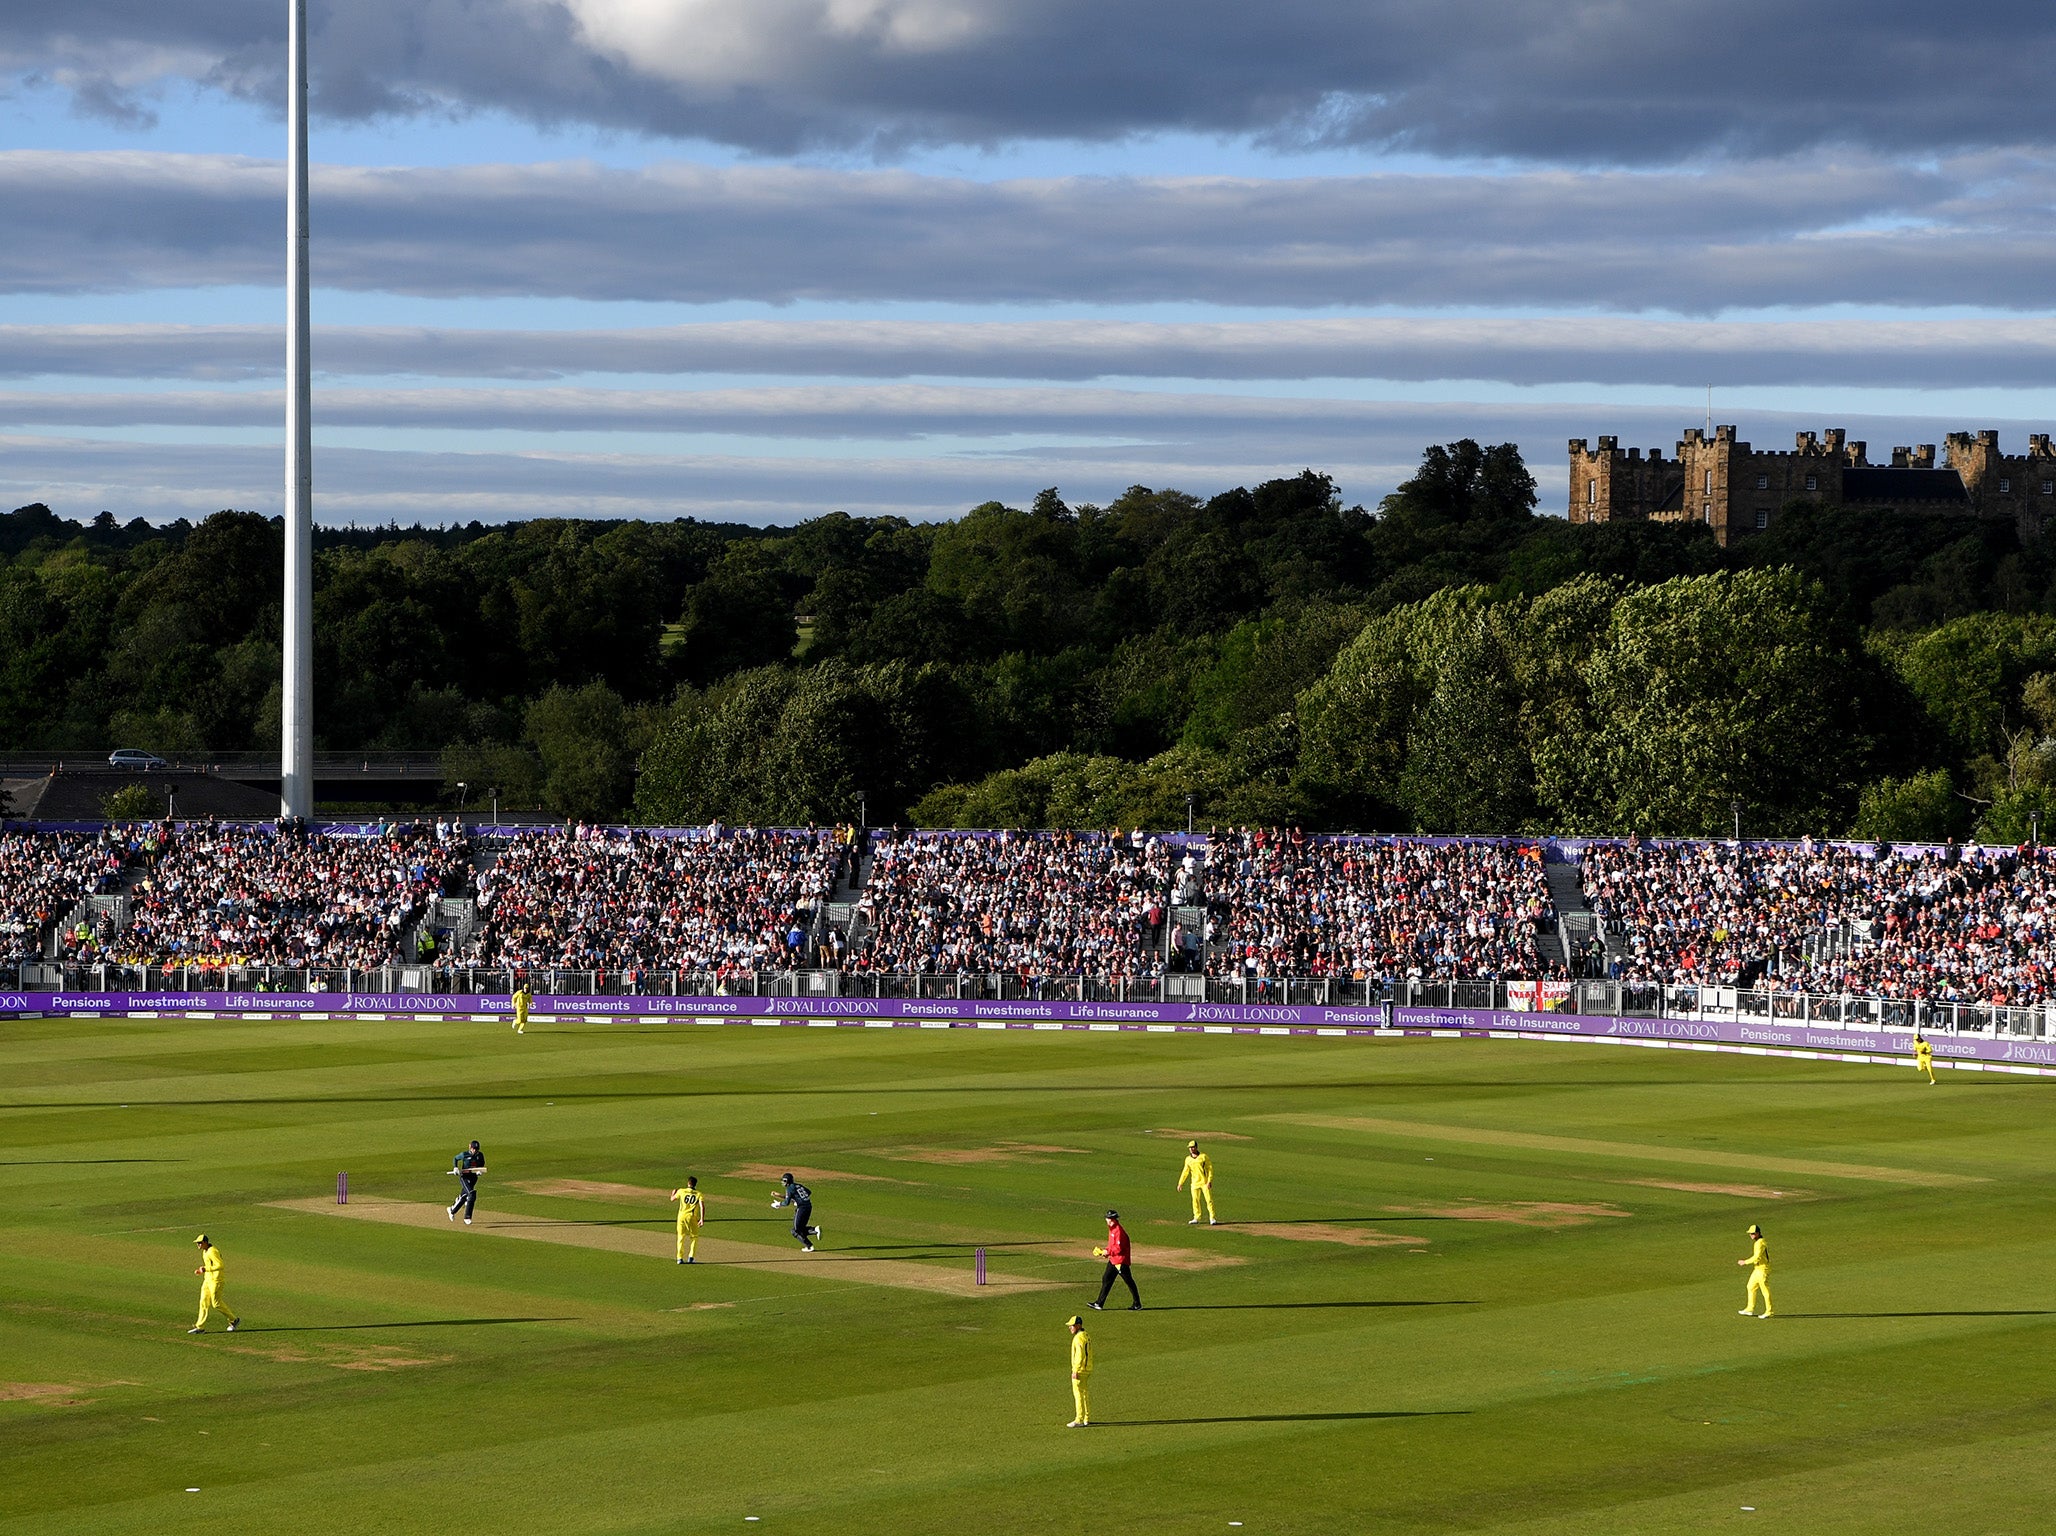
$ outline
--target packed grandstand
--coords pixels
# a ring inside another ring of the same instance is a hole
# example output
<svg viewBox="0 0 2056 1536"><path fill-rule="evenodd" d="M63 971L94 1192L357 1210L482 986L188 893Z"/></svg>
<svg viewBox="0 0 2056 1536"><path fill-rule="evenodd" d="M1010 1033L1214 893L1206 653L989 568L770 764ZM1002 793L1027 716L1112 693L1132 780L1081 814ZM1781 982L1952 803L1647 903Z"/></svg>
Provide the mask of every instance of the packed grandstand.
<svg viewBox="0 0 2056 1536"><path fill-rule="evenodd" d="M2056 860L2043 848L1885 848L1855 844L1317 836L1248 828L1197 835L736 828L508 830L491 835L441 820L320 829L188 823L89 832L23 829L0 833L0 961L136 983L220 986L222 973L283 969L328 978L406 965L434 987L570 973L615 990L725 990L764 973L836 972L841 989L880 992L994 977L1033 989L1067 977L1121 996L1191 976L1260 999L1309 981L1372 1000L1394 984L1606 979L1627 986L1702 986L2003 1005L2041 1004L2056 994Z"/></svg>

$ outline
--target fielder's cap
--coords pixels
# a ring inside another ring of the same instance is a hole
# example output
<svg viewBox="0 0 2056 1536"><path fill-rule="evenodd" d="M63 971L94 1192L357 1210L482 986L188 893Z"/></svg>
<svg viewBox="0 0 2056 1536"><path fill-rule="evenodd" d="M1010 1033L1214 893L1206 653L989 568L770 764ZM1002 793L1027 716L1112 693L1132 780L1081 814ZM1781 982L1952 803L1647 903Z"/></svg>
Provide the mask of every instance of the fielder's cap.
<svg viewBox="0 0 2056 1536"><path fill-rule="evenodd" d="M209 1242L209 1237L203 1233L194 1238L194 1244L205 1244Z"/></svg>
<svg viewBox="0 0 2056 1536"><path fill-rule="evenodd" d="M1756 1236L1761 1236L1761 1229L1759 1225L1755 1224L1751 1224L1747 1230L1749 1235Z"/></svg>
<svg viewBox="0 0 2056 1536"><path fill-rule="evenodd" d="M1082 1326L1082 1317L1078 1315L1073 1315L1067 1321L1067 1326L1072 1327L1077 1327Z"/></svg>

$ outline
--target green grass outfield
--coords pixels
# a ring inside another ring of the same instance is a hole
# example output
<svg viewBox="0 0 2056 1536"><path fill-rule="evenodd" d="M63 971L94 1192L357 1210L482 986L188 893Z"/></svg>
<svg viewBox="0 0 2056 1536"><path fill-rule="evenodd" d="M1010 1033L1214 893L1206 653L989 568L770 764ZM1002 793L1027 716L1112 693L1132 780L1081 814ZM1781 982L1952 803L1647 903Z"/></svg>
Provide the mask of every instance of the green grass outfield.
<svg viewBox="0 0 2056 1536"><path fill-rule="evenodd" d="M1909 1070L1556 1043L547 1024L518 1039L502 1026L448 1022L48 1020L6 1025L0 1063L0 1533L159 1532L202 1519L218 1533L830 1532L1419 1532L2042 1532L2056 1503L2056 1083L1957 1073L1930 1089ZM1107 1204L1129 1219L1147 1311L1088 1314L1097 1354L1093 1429L1070 1433L1064 1318L1091 1297ZM245 1331L191 1339L195 1232L217 1240ZM675 1267L665 1191L695 1171L708 1193L721 1262ZM475 1135L489 1154L477 1229L394 1220L451 1197L450 1156ZM1218 1164L1222 1228L1191 1228L1175 1183L1184 1132L1201 1133ZM825 1251L799 1255L762 1171L792 1166L814 1185ZM1749 1221L1769 1229L1779 1318L1738 1319ZM965 1285L981 1242L996 1285ZM336 1171L351 1174L350 1212L333 1207Z"/></svg>

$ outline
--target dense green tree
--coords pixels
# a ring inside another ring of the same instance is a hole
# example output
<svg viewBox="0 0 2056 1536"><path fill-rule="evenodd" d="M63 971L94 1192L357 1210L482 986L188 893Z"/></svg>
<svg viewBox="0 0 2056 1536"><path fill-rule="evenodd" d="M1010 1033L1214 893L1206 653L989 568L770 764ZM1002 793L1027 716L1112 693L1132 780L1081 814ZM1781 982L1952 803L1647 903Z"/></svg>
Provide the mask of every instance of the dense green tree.
<svg viewBox="0 0 2056 1536"><path fill-rule="evenodd" d="M1863 786L1852 832L1857 837L1889 842L1941 842L1966 830L1968 806L1953 791L1949 773L1943 768L1902 778L1885 777Z"/></svg>
<svg viewBox="0 0 2056 1536"><path fill-rule="evenodd" d="M1489 602L1484 588L1443 589L1424 601L1391 610L1370 620L1337 657L1329 672L1297 697L1302 777L1310 794L1331 807L1331 815L1350 824L1390 829L1407 818L1403 781L1417 723L1436 691L1439 661L1459 642L1457 636L1481 623Z"/></svg>
<svg viewBox="0 0 2056 1536"><path fill-rule="evenodd" d="M635 769L644 730L634 721L619 695L604 683L593 682L577 689L555 685L529 706L524 721L524 735L541 763L545 804L557 814L589 820L616 820L627 810L632 797Z"/></svg>
<svg viewBox="0 0 2056 1536"><path fill-rule="evenodd" d="M1527 823L1534 805L1534 773L1522 727L1517 656L1521 615L1518 606L1491 605L1423 633L1422 671L1434 679L1412 728L1396 796L1416 827L1439 832L1513 832Z"/></svg>
<svg viewBox="0 0 2056 1536"><path fill-rule="evenodd" d="M1914 635L1878 634L1873 641L1952 748L1966 757L1999 749L2008 731L2023 724L2022 692L2030 676L2056 668L2056 618L1979 612Z"/></svg>
<svg viewBox="0 0 2056 1536"><path fill-rule="evenodd" d="M1466 438L1450 445L1434 445L1425 450L1420 468L1381 502L1376 522L1367 535L1374 555L1387 570L1408 565L1481 579L1501 573L1511 544L1534 531L1535 484L1514 444L1483 446Z"/></svg>
<svg viewBox="0 0 2056 1536"><path fill-rule="evenodd" d="M791 655L798 637L793 606L772 572L722 568L694 586L688 594L681 623L679 669L688 682L703 687L734 672L777 662Z"/></svg>
<svg viewBox="0 0 2056 1536"><path fill-rule="evenodd" d="M1534 830L1595 833L1608 831L1604 781L1589 745L1597 730L1589 683L1591 662L1609 633L1614 606L1627 586L1620 581L1584 574L1534 598L1526 607L1517 654L1518 686L1522 701L1522 727L1534 773Z"/></svg>
<svg viewBox="0 0 2056 1536"><path fill-rule="evenodd" d="M728 680L710 691L685 693L643 759L635 805L643 820L683 823L712 821L796 824L854 819L861 791L873 820L893 821L935 784L966 771L958 723L971 704L948 669L895 663L867 668L833 660L808 668L761 668Z"/></svg>
<svg viewBox="0 0 2056 1536"><path fill-rule="evenodd" d="M1848 826L1871 745L1855 705L1864 692L1860 655L1830 621L1825 591L1787 569L1686 578L1628 592L1614 605L1607 638L1586 668L1594 727L1590 742L1603 817L1616 830L1679 835L1718 835L1729 830L1737 804L1746 829L1761 835L1838 831Z"/></svg>
<svg viewBox="0 0 2056 1536"><path fill-rule="evenodd" d="M1200 819L1382 828L1721 830L1736 798L1753 830L1933 827L2014 836L2056 785L2056 559L2004 521L1789 506L1763 534L1724 548L1698 523L1572 523L1535 515L1535 486L1513 445L1436 444L1373 516L1313 470L1209 496L1136 485L1105 506L1073 505L1053 486L1022 510L991 502L943 525L830 513L790 528L550 519L493 527L319 529L316 540L317 745L327 749L441 750L451 790L589 815L618 813L642 742L637 814L664 819L788 820L849 815L861 790L875 815L1181 825L1188 794ZM106 515L75 523L36 505L0 518L0 747L93 751L115 743L190 751L270 747L279 721L279 525L242 512L156 528Z"/></svg>

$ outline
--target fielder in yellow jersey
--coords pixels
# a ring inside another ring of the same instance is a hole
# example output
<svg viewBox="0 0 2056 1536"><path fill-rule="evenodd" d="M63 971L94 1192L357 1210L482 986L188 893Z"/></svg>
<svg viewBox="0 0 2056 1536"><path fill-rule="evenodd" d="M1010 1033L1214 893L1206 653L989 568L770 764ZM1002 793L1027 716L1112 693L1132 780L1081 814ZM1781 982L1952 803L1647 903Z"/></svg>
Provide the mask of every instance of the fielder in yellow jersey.
<svg viewBox="0 0 2056 1536"><path fill-rule="evenodd" d="M1089 1427L1089 1381L1093 1368L1091 1345L1080 1316L1074 1315L1066 1322L1071 1335L1070 1374L1076 1415L1066 1428Z"/></svg>
<svg viewBox="0 0 2056 1536"><path fill-rule="evenodd" d="M1933 1069L1933 1048L1923 1035L1916 1033L1914 1040L1916 1070L1924 1072L1930 1085L1935 1085L1936 1081Z"/></svg>
<svg viewBox="0 0 2056 1536"><path fill-rule="evenodd" d="M511 997L511 1004L513 1012L513 1030L518 1033L524 1033L529 1018L532 1001L532 996L524 982L518 985Z"/></svg>
<svg viewBox="0 0 2056 1536"><path fill-rule="evenodd" d="M1767 1244L1759 1225L1751 1224L1747 1234L1754 1240L1750 1256L1737 1261L1738 1265L1750 1268L1745 1297L1745 1306L1738 1315L1767 1317L1774 1315L1770 1284L1770 1262ZM1756 1315L1753 1309L1759 1291L1762 1297L1762 1312Z"/></svg>
<svg viewBox="0 0 2056 1536"><path fill-rule="evenodd" d="M1188 1143L1188 1152L1176 1187L1183 1188L1189 1178L1191 1182L1192 1217L1188 1224L1197 1224L1202 1214L1202 1201L1205 1208L1204 1213L1209 1225L1216 1224L1211 1190L1214 1173L1210 1158L1199 1150L1199 1143L1195 1140Z"/></svg>
<svg viewBox="0 0 2056 1536"><path fill-rule="evenodd" d="M201 1333L211 1312L219 1312L230 1318L227 1331L234 1332L239 1328L239 1318L229 1310L221 1294L224 1267L220 1252L204 1233L194 1239L201 1251L201 1266L193 1272L203 1278L198 1315L195 1325L187 1331L191 1334Z"/></svg>
<svg viewBox="0 0 2056 1536"><path fill-rule="evenodd" d="M677 1220L677 1263L690 1264L696 1262L696 1244L705 1216L705 1198L698 1190L696 1176L689 1176L685 1187L673 1191L669 1198L679 1204Z"/></svg>

